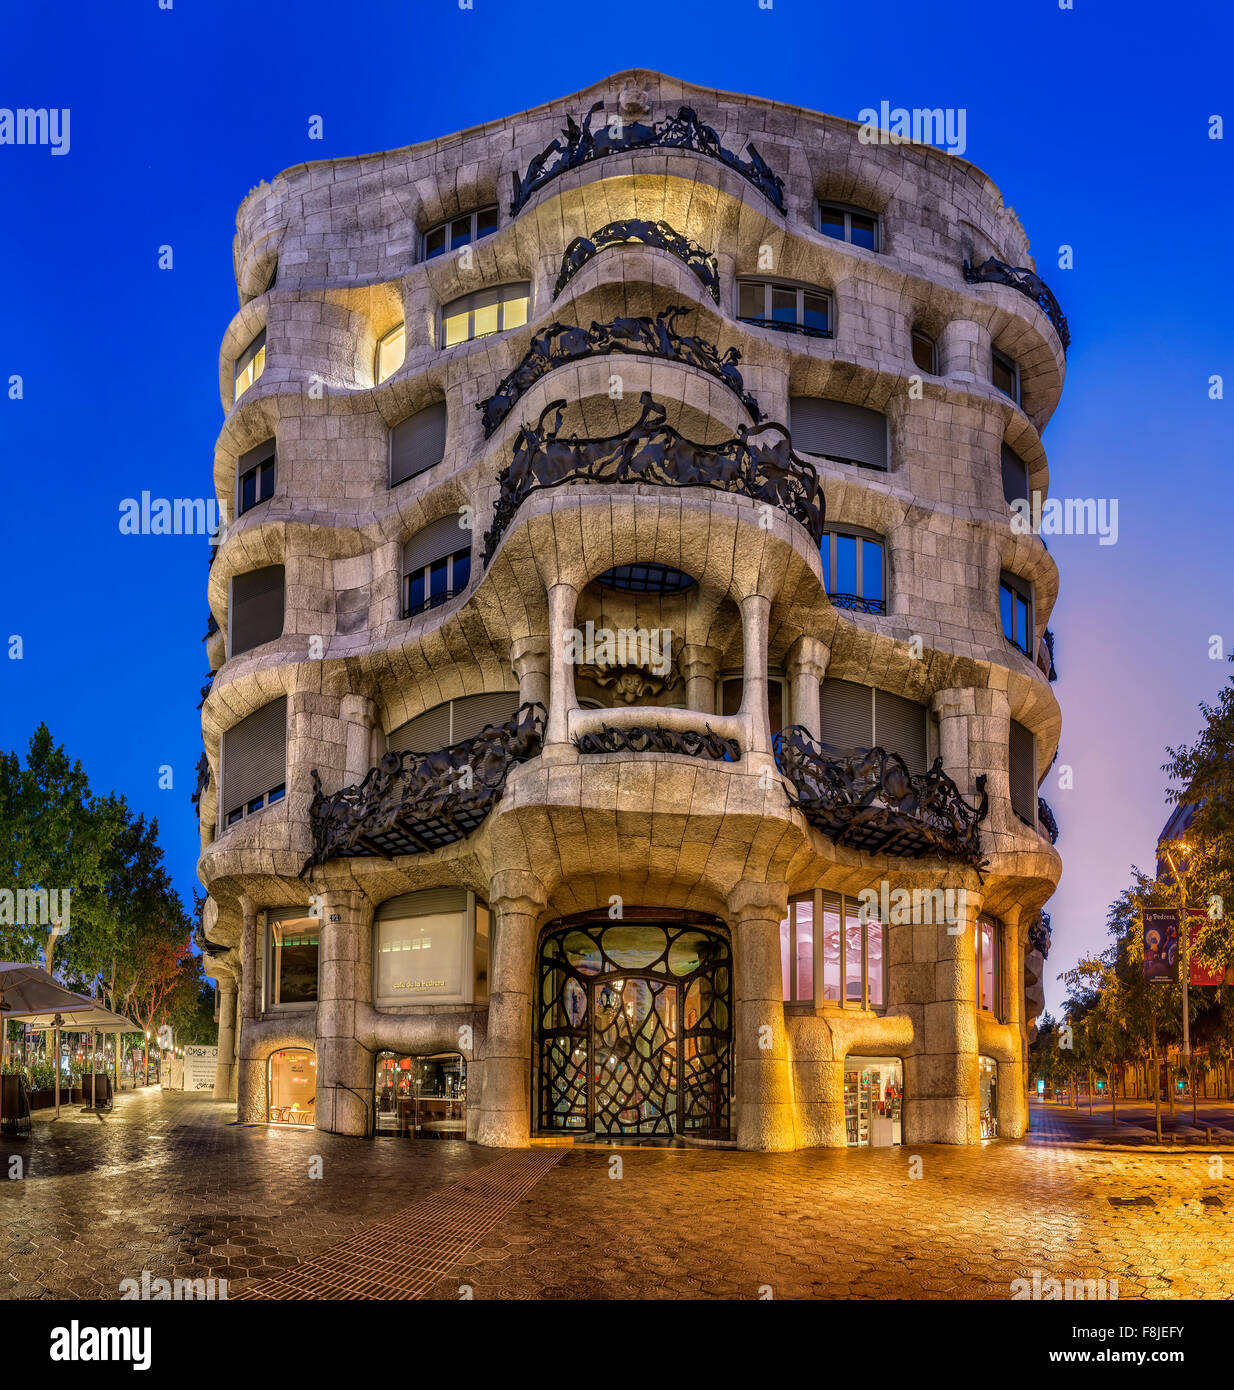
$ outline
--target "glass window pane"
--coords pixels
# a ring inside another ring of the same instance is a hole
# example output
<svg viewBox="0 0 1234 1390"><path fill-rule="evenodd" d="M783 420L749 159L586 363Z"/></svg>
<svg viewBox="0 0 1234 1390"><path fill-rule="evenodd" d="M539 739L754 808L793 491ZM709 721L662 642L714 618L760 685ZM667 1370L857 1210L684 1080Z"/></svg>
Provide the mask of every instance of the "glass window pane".
<svg viewBox="0 0 1234 1390"><path fill-rule="evenodd" d="M451 222L450 234L450 246L452 250L457 249L470 243L471 239L471 215L455 219Z"/></svg>
<svg viewBox="0 0 1234 1390"><path fill-rule="evenodd" d="M499 220L499 209L494 206L481 210L477 215L477 237L485 236L496 230Z"/></svg>
<svg viewBox="0 0 1234 1390"><path fill-rule="evenodd" d="M796 967L795 996L798 1001L811 1002L813 998L814 978L813 899L794 903L796 931Z"/></svg>
<svg viewBox="0 0 1234 1390"><path fill-rule="evenodd" d="M935 352L933 340L927 336L921 333L914 332L912 336L912 353L914 364L921 370L931 374L935 373Z"/></svg>
<svg viewBox="0 0 1234 1390"><path fill-rule="evenodd" d="M884 952L885 932L883 924L872 919L867 924L867 967L869 1006L873 1008L881 1008L886 1004L885 986L886 978Z"/></svg>
<svg viewBox="0 0 1234 1390"><path fill-rule="evenodd" d="M426 586L425 573L422 569L409 576L408 583L408 590L407 607L409 613L414 613L424 604L426 596Z"/></svg>
<svg viewBox="0 0 1234 1390"><path fill-rule="evenodd" d="M425 239L425 260L440 255L446 250L446 230L444 226L435 229L428 233Z"/></svg>
<svg viewBox="0 0 1234 1390"><path fill-rule="evenodd" d="M1016 595L1016 641L1023 651L1029 652L1028 617L1028 603L1022 596Z"/></svg>
<svg viewBox="0 0 1234 1390"><path fill-rule="evenodd" d="M804 324L807 328L820 332L826 332L829 327L829 303L826 297L807 293L804 297Z"/></svg>
<svg viewBox="0 0 1234 1390"><path fill-rule="evenodd" d="M500 305L494 304L475 309L473 314L474 324L473 338L480 338L497 332L499 328L499 319Z"/></svg>
<svg viewBox="0 0 1234 1390"><path fill-rule="evenodd" d="M993 931L990 923L983 921L979 923L980 943L980 987L979 994L980 1008L984 1010L993 1010L994 967L993 956Z"/></svg>
<svg viewBox="0 0 1234 1390"><path fill-rule="evenodd" d="M468 340L469 313L464 312L452 315L444 319L443 326L443 346L448 348Z"/></svg>
<svg viewBox="0 0 1234 1390"><path fill-rule="evenodd" d="M377 354L377 369L375 375L377 384L381 384L402 366L405 359L405 350L406 338L404 326L400 325L379 342Z"/></svg>
<svg viewBox="0 0 1234 1390"><path fill-rule="evenodd" d="M1014 368L1000 355L996 355L992 362L992 377L993 385L999 390L1015 399L1016 395L1016 382Z"/></svg>
<svg viewBox="0 0 1234 1390"><path fill-rule="evenodd" d="M852 212L850 216L850 239L853 244L872 251L877 250L877 221L872 217Z"/></svg>
<svg viewBox="0 0 1234 1390"><path fill-rule="evenodd" d="M860 1006L862 1001L862 925L858 919L856 901L845 900L845 1003Z"/></svg>
<svg viewBox="0 0 1234 1390"><path fill-rule="evenodd" d="M781 730L783 726L783 687L780 681L772 678L768 683L768 709L770 730L773 735Z"/></svg>
<svg viewBox="0 0 1234 1390"><path fill-rule="evenodd" d="M796 324L797 320L797 290L780 287L772 287L771 294L771 319L776 322Z"/></svg>
<svg viewBox="0 0 1234 1390"><path fill-rule="evenodd" d="M856 595L858 591L857 584L857 539L850 536L837 536L835 540L836 546L836 572L835 593L845 595Z"/></svg>
<svg viewBox="0 0 1234 1390"><path fill-rule="evenodd" d="M502 327L507 330L524 325L527 321L529 302L528 297L524 296L507 301L502 305L503 310Z"/></svg>
<svg viewBox="0 0 1234 1390"><path fill-rule="evenodd" d="M445 593L447 589L448 565L448 559L444 558L431 564L429 576L429 597L436 597Z"/></svg>
<svg viewBox="0 0 1234 1390"><path fill-rule="evenodd" d="M455 554L452 559L451 588L456 592L465 588L469 582L470 568L470 551L462 551Z"/></svg>
<svg viewBox="0 0 1234 1390"><path fill-rule="evenodd" d="M1010 640L1015 641L1014 624L1014 593L1005 585L1000 587L1000 611L1003 634Z"/></svg>
<svg viewBox="0 0 1234 1390"><path fill-rule="evenodd" d="M241 476L241 511L245 511L256 503L257 470L253 469Z"/></svg>
<svg viewBox="0 0 1234 1390"><path fill-rule="evenodd" d="M765 287L761 284L742 283L739 287L739 317L748 318L760 318L764 317L765 301Z"/></svg>
<svg viewBox="0 0 1234 1390"><path fill-rule="evenodd" d="M260 477L257 501L260 501L272 496L274 488L275 472L275 462L271 460L262 464L260 468Z"/></svg>
<svg viewBox="0 0 1234 1390"><path fill-rule="evenodd" d="M823 902L822 935L823 959L823 1000L829 1002L840 1002L841 956L841 931L839 899L825 896Z"/></svg>
<svg viewBox="0 0 1234 1390"><path fill-rule="evenodd" d="M862 538L862 597L868 600L880 601L884 600L883 583L883 548L880 542Z"/></svg>
<svg viewBox="0 0 1234 1390"><path fill-rule="evenodd" d="M845 239L845 214L841 211L823 207L820 211L820 229L825 235L841 240Z"/></svg>
<svg viewBox="0 0 1234 1390"><path fill-rule="evenodd" d="M792 1000L792 982L791 935L790 918L785 917L780 923L780 947L782 971L782 986L783 1000L787 1002ZM790 904L789 912L791 916L792 905Z"/></svg>

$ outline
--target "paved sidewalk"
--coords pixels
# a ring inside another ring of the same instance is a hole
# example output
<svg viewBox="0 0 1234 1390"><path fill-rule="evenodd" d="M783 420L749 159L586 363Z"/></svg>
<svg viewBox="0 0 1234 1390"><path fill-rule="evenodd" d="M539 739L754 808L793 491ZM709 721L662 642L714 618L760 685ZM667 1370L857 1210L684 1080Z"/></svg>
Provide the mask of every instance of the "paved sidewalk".
<svg viewBox="0 0 1234 1390"><path fill-rule="evenodd" d="M1067 1104L1031 1102L1029 1142L1080 1145L1084 1147L1158 1147L1153 1105L1142 1101L1118 1102L1117 1123L1113 1122L1109 1100L1095 1101L1091 1116L1085 1099L1075 1110ZM1184 1145L1217 1148L1234 1145L1234 1106L1209 1102L1198 1106L1198 1124L1193 1124L1191 1106L1178 1106L1172 1117L1166 1104L1161 1111L1162 1147L1167 1149Z"/></svg>

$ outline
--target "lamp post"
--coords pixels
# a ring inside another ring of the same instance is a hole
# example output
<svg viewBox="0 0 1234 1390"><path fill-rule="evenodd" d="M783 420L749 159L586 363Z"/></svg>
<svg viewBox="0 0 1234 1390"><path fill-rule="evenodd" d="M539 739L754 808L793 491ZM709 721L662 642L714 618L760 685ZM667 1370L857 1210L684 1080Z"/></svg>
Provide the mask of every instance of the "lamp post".
<svg viewBox="0 0 1234 1390"><path fill-rule="evenodd" d="M1182 993L1182 1013L1183 1051L1190 1081L1189 1000L1189 968L1188 964L1189 924L1187 916L1186 887L1186 874L1180 875L1175 864L1168 844L1164 849L1166 859L1170 866L1172 876L1179 889L1180 901L1180 962ZM1180 855L1187 855L1190 848L1183 842L1177 842Z"/></svg>

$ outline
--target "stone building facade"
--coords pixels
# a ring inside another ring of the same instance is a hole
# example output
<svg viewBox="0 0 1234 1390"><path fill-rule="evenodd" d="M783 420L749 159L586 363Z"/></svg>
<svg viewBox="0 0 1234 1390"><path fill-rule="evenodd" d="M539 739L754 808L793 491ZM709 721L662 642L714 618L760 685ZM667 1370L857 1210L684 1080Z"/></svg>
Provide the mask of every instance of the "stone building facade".
<svg viewBox="0 0 1234 1390"><path fill-rule="evenodd" d="M217 1096L236 1099L241 1119L312 1123L337 1133L442 1132L509 1147L547 1136L676 1136L755 1149L1017 1137L1027 1125L1025 957L1061 868L1037 802L1061 727L1044 639L1058 574L1041 538L1013 528L1011 501L1049 487L1041 435L1062 391L1067 325L1033 270L1023 229L988 177L929 146L865 143L852 122L633 70L518 116L399 151L299 165L254 189L239 208L233 256L241 306L222 340L214 484L228 524L211 562L200 875L209 893L201 940L222 992ZM405 1073L449 1080L409 1089Z"/></svg>

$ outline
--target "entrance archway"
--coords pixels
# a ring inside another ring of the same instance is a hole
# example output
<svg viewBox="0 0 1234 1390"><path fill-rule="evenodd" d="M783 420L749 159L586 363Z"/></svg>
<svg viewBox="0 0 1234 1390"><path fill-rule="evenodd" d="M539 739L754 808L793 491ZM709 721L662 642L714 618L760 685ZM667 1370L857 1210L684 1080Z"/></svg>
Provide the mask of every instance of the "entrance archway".
<svg viewBox="0 0 1234 1390"><path fill-rule="evenodd" d="M271 1054L268 1061L267 1082L267 1117L270 1123L312 1125L315 1120L316 1059L314 1051L303 1048L285 1048Z"/></svg>
<svg viewBox="0 0 1234 1390"><path fill-rule="evenodd" d="M557 924L544 936L539 953L536 1106L540 1130L651 1138L679 1135L724 1139L730 1136L732 1060L731 951L711 919L630 908L621 922L593 916Z"/></svg>

